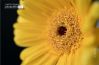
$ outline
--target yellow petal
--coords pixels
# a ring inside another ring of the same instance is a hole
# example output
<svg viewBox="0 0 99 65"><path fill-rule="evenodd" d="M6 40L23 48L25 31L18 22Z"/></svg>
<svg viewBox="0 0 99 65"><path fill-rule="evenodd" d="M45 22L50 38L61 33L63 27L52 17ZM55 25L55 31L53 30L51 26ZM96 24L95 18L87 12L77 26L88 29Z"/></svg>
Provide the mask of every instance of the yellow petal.
<svg viewBox="0 0 99 65"><path fill-rule="evenodd" d="M56 55L52 53L49 51L45 56L39 59L40 60L33 65L55 65L57 63L59 56L60 55Z"/></svg>
<svg viewBox="0 0 99 65"><path fill-rule="evenodd" d="M94 4L92 5L88 14L83 21L82 28L82 30L86 32L86 31L93 30L91 29L95 28L96 22L99 18L99 2L94 2L96 3L92 3Z"/></svg>
<svg viewBox="0 0 99 65"><path fill-rule="evenodd" d="M89 13L90 17L93 17L93 19L96 19L94 20L99 19L99 2L94 2L93 5L92 5Z"/></svg>
<svg viewBox="0 0 99 65"><path fill-rule="evenodd" d="M39 19L40 19L44 18L46 14L47 16L50 11L50 9L43 5L45 5L45 4L41 2L43 1L37 0L30 1L28 0L23 0L25 1L20 1L20 4L24 6L24 9L20 10L18 10L19 15L24 17L25 16L25 17L31 19L35 19L35 15L37 17L38 15ZM25 15L30 15L28 16ZM32 16L33 17L31 17L31 16ZM36 19L37 19L37 18L36 17ZM30 17L30 18L29 18L29 17Z"/></svg>
<svg viewBox="0 0 99 65"><path fill-rule="evenodd" d="M20 1L20 5L21 3L24 7L24 9L20 10L18 10L18 14L21 16L30 20L39 20L43 22L46 21L49 16L51 16L54 11L58 9L62 8L66 5L66 1L64 0L32 0L34 1L30 0L23 0L25 1Z"/></svg>
<svg viewBox="0 0 99 65"><path fill-rule="evenodd" d="M43 65L56 65L58 60L59 60L59 56L55 55L54 56L51 52L50 55L50 57L48 58L46 62L43 63Z"/></svg>
<svg viewBox="0 0 99 65"><path fill-rule="evenodd" d="M21 17L18 18L18 22L14 24L14 35L16 36L14 38L16 44L20 46L23 46L23 47L31 46L34 45L38 43L39 44L40 42L43 42L46 41L46 34L45 34L46 30L45 27L46 25L45 25L42 23L42 26L41 23L37 23L37 22L35 23L26 19ZM45 36L43 36L44 34ZM44 30L43 29L44 29ZM43 31L42 30L43 30Z"/></svg>
<svg viewBox="0 0 99 65"><path fill-rule="evenodd" d="M79 10L82 15L86 15L89 9L91 2L91 0L75 0L76 2L76 4Z"/></svg>
<svg viewBox="0 0 99 65"><path fill-rule="evenodd" d="M67 65L74 65L74 63L76 59L75 59L74 60L75 55L74 57L74 54L70 53L67 59ZM77 58L79 56L76 57ZM76 65L78 65L77 63Z"/></svg>
<svg viewBox="0 0 99 65"><path fill-rule="evenodd" d="M73 55L73 61L72 65L95 65L94 56L95 58L96 48L91 46L91 47L86 46L88 47L83 47L79 48L77 52Z"/></svg>
<svg viewBox="0 0 99 65"><path fill-rule="evenodd" d="M36 60L33 61L29 64L27 65L41 65L45 63L45 61L46 63L49 58L50 58L50 54L48 53L47 52L44 56L40 57Z"/></svg>
<svg viewBox="0 0 99 65"><path fill-rule="evenodd" d="M84 38L81 42L81 45L85 47L87 47L95 45L95 38L94 34L90 33L86 33L85 35L84 33Z"/></svg>
<svg viewBox="0 0 99 65"><path fill-rule="evenodd" d="M95 28L94 31L95 29L94 33L96 37L96 39L95 39L97 47L99 47L99 28Z"/></svg>
<svg viewBox="0 0 99 65"><path fill-rule="evenodd" d="M53 51L51 49L49 53L50 55L49 61L48 59L46 63L45 61L43 65L56 65L60 57L60 54L53 53Z"/></svg>
<svg viewBox="0 0 99 65"><path fill-rule="evenodd" d="M81 53L82 50L80 48L74 53L76 54L72 54L72 60L73 60L71 65L81 65L81 59L80 61ZM78 61L79 59L79 63Z"/></svg>
<svg viewBox="0 0 99 65"><path fill-rule="evenodd" d="M50 51L48 52L42 56L37 58L38 59L32 60L34 59L30 60L27 64L26 61L27 63L27 58L23 61L22 65L55 65L57 63L59 56L60 55L56 55L52 53Z"/></svg>
<svg viewBox="0 0 99 65"><path fill-rule="evenodd" d="M68 57L66 54L65 54L61 55L61 57L59 59L57 64L55 65L66 65L67 64L68 65L67 61Z"/></svg>
<svg viewBox="0 0 99 65"><path fill-rule="evenodd" d="M97 48L96 57L96 65L99 65L99 47Z"/></svg>
<svg viewBox="0 0 99 65"><path fill-rule="evenodd" d="M96 50L96 48L92 47L88 47L90 48L87 47L83 48L83 49L81 53L81 65L95 65L94 62L94 60L93 60L95 56Z"/></svg>
<svg viewBox="0 0 99 65"><path fill-rule="evenodd" d="M21 30L16 30L15 32L15 36L14 40L16 44L16 45L24 47L27 47L35 45L44 44L42 43L46 42L46 39L43 37L38 35L38 38L36 34L35 36L29 33L23 32L19 31Z"/></svg>
<svg viewBox="0 0 99 65"><path fill-rule="evenodd" d="M21 64L22 65L40 65L45 61L47 60L49 56L48 57L48 53L46 53L40 56L34 60L29 60L28 63L26 58ZM26 62L27 62L27 63L26 64Z"/></svg>
<svg viewBox="0 0 99 65"><path fill-rule="evenodd" d="M46 44L38 44L40 45L33 46L25 49L21 52L20 56L21 60L24 60L28 57L34 54L35 53L36 53L43 50L44 49L48 50L47 49L49 48L46 48Z"/></svg>
<svg viewBox="0 0 99 65"><path fill-rule="evenodd" d="M48 49L44 48L42 49L40 49L40 50L33 53L29 56L23 61L22 65L26 65L30 64L31 65L31 62L35 63L38 59L45 55L48 51ZM27 51L27 53L28 53L28 52ZM21 56L22 56L22 55L21 54Z"/></svg>

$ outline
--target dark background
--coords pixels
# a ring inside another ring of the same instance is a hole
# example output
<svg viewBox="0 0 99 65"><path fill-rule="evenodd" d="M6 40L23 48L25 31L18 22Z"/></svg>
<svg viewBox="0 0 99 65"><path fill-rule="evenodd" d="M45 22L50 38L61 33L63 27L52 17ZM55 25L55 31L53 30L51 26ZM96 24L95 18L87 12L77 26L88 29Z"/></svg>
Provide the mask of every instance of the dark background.
<svg viewBox="0 0 99 65"><path fill-rule="evenodd" d="M2 56L1 54L2 61L1 59L1 65L20 65L21 61L19 57L19 55L21 51L23 48L16 46L13 40L14 35L13 32L14 28L13 30L13 24L15 23L18 16L17 11L16 13L17 8L9 9L5 9L4 6L5 8L5 4L10 3L17 3L18 4L19 3L18 0L2 0L1 5L0 3L1 7L0 8L2 8L1 11L1 21L2 19L1 25L2 23L1 28L2 32L1 35L2 39L1 37L1 46L2 44L1 49L2 53L1 51Z"/></svg>

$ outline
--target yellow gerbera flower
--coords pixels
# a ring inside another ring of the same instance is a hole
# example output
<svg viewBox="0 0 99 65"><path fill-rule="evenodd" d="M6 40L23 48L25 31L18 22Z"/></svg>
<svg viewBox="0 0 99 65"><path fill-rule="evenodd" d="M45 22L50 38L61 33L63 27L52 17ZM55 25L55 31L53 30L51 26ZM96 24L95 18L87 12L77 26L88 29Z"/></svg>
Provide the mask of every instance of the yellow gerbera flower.
<svg viewBox="0 0 99 65"><path fill-rule="evenodd" d="M14 24L15 31L14 29L15 38L14 39L17 45L24 47L29 47L22 51L20 57L23 62L22 63L22 65L94 65L99 64L99 51L96 50L99 45L99 29L95 27L96 23L96 22L99 18L99 2L93 2L90 0L21 0L20 3L20 4L24 6L24 9L18 10L19 17L18 18L18 22Z"/></svg>

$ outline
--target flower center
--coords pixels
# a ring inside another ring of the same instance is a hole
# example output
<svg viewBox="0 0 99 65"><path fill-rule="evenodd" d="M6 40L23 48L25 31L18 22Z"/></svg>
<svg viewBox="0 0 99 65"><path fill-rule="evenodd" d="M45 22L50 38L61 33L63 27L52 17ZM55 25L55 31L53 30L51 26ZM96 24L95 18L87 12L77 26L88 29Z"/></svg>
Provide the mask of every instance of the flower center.
<svg viewBox="0 0 99 65"><path fill-rule="evenodd" d="M66 27L62 26L61 26L59 27L58 27L57 31L57 35L61 35L59 36L65 35L66 31L67 31Z"/></svg>
<svg viewBox="0 0 99 65"><path fill-rule="evenodd" d="M53 49L58 52L63 53L67 53L67 54L71 53L75 53L76 50L81 46L80 42L83 38L83 37L82 33L80 29L79 22L81 22L81 20L79 14L78 14L76 9L72 6L67 6L69 7L65 7L65 8L60 10L57 12L56 12L53 14L51 19L50 19L48 23L49 24L48 27L49 25L48 29L49 28L48 32L49 30L48 35L48 41L50 45L52 48Z"/></svg>

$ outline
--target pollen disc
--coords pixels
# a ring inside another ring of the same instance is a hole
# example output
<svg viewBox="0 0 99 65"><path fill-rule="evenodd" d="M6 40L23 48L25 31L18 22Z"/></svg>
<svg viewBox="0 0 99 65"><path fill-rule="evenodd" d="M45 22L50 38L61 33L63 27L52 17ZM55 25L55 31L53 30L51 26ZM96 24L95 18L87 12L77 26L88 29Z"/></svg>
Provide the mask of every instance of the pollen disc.
<svg viewBox="0 0 99 65"><path fill-rule="evenodd" d="M48 27L49 27L48 32L48 41L52 48L59 52L64 53L72 53L76 51L76 48L77 50L80 46L81 45L80 42L83 38L82 33L80 29L79 22L81 22L81 18L76 9L74 8L76 7L70 6L69 7L65 7L64 9L59 10L53 14L53 15L49 21L48 24L49 24Z"/></svg>

